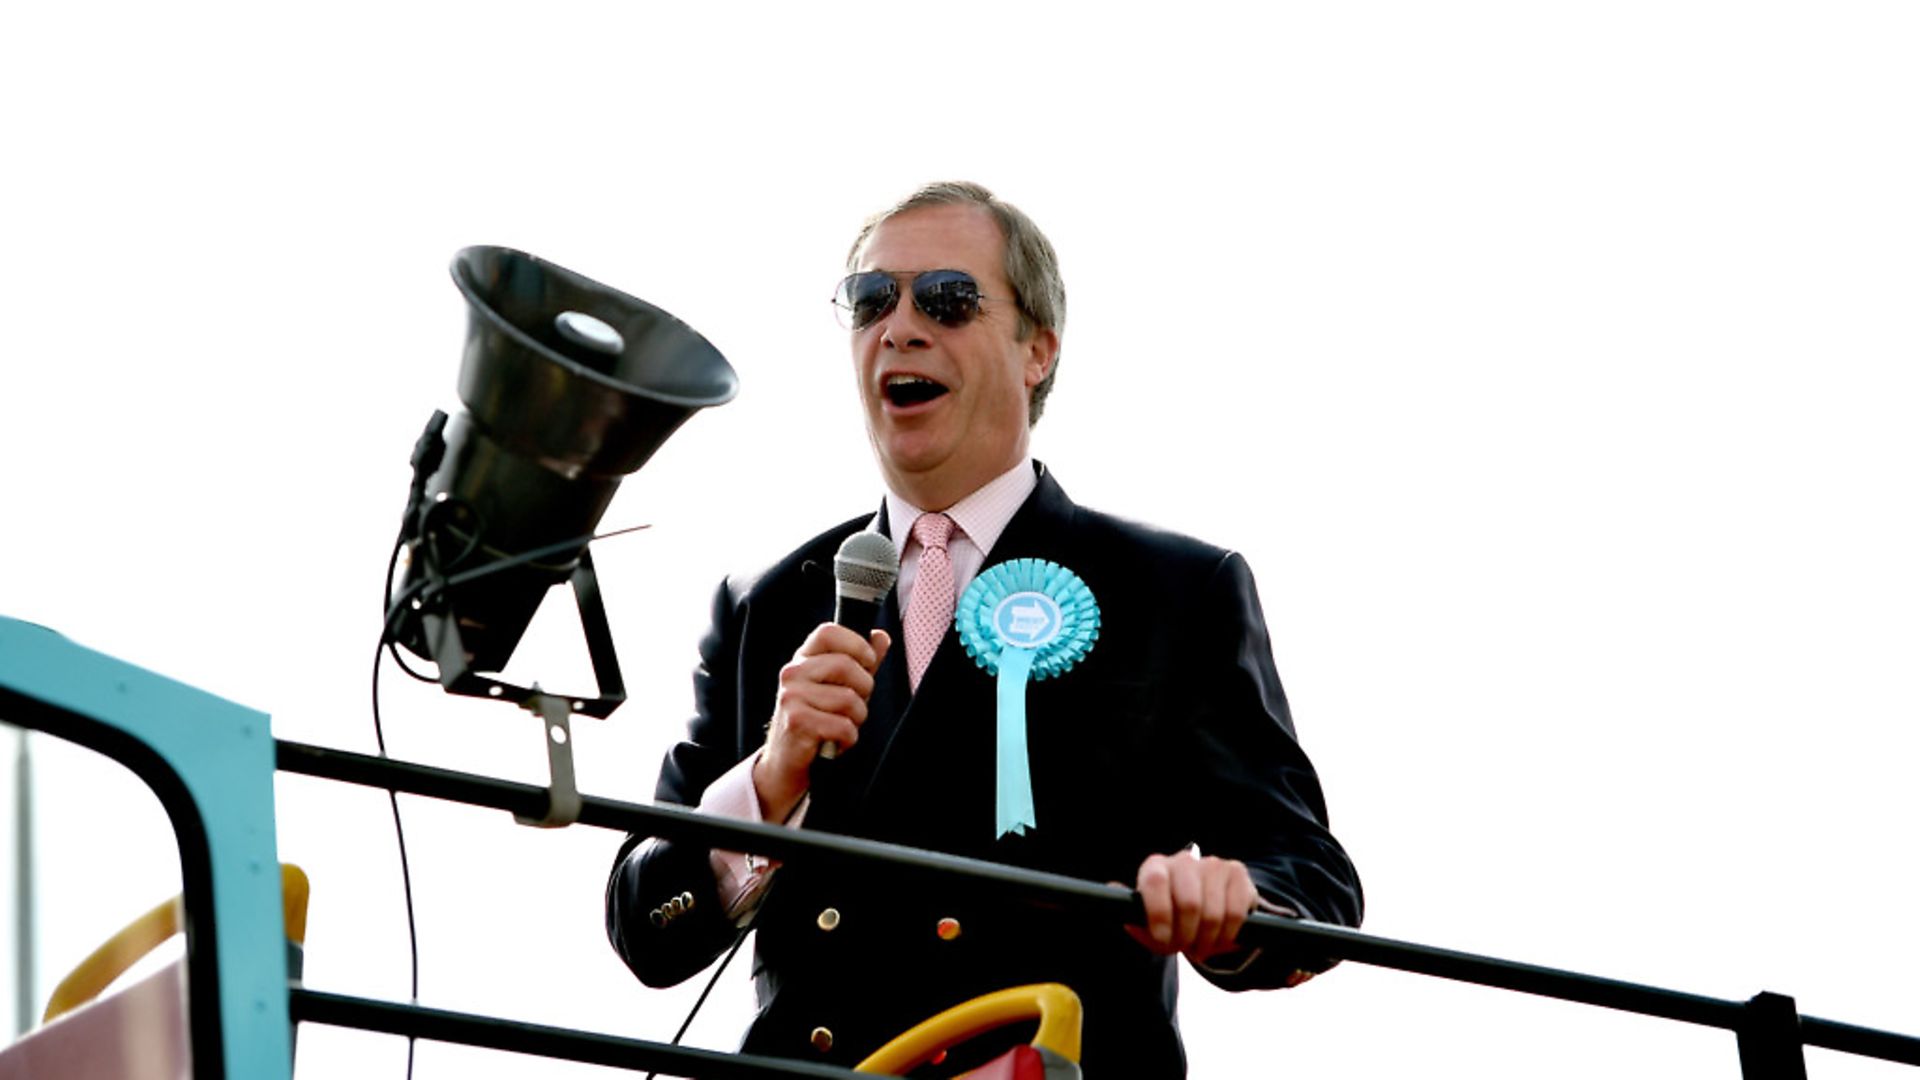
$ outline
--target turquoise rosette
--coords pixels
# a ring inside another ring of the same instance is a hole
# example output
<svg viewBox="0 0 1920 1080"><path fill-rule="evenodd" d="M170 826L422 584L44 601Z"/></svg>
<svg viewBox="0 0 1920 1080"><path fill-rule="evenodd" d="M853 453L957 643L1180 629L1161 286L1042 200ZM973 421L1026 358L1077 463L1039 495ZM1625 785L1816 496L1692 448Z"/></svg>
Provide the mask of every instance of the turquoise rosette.
<svg viewBox="0 0 1920 1080"><path fill-rule="evenodd" d="M1076 573L1058 564L1040 559L1013 559L982 570L956 604L956 629L969 656L997 681L996 760L996 835L1021 834L1036 826L1027 743L1026 689L1030 680L1057 677L1072 669L1091 649L1099 634L1100 611L1092 592Z"/></svg>

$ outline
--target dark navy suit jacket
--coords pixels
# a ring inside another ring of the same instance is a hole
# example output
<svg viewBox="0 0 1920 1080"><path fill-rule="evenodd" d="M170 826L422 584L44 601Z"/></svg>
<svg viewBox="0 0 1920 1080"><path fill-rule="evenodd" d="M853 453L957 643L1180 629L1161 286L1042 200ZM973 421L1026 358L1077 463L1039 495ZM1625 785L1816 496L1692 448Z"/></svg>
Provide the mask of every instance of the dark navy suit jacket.
<svg viewBox="0 0 1920 1080"><path fill-rule="evenodd" d="M1329 828L1319 781L1296 740L1251 574L1238 554L1078 507L1042 467L1038 485L989 554L988 566L1017 557L1052 559L1087 582L1102 611L1100 638L1071 672L1028 686L1029 747L1037 827L1022 837L994 838L995 680L974 664L952 630L910 696L902 648L892 648L879 673L859 742L834 762L817 764L805 826L1109 882L1131 883L1143 858L1197 844L1203 852L1243 860L1265 898L1319 921L1357 926L1363 909L1360 881ZM1064 981L1085 1004L1083 1066L1091 1079L1184 1076L1184 1056L1174 1022L1176 978L1172 960L1151 955L1116 926L1098 926L1015 902L795 862L779 870L755 923L758 1012L742 1050L851 1065L911 1025L976 994L1030 982ZM695 678L697 716L661 766L658 801L694 806L709 783L762 746L782 664L833 608L832 558L843 539L872 520L862 516L820 535L759 576L722 585ZM733 940L704 850L634 836L621 850L607 889L608 934L627 963L647 985L674 985L709 965ZM1270 988L1321 962L1267 951L1235 973L1201 972L1227 989ZM662 927L648 913L684 892L696 903ZM899 639L896 605L884 604L880 625Z"/></svg>

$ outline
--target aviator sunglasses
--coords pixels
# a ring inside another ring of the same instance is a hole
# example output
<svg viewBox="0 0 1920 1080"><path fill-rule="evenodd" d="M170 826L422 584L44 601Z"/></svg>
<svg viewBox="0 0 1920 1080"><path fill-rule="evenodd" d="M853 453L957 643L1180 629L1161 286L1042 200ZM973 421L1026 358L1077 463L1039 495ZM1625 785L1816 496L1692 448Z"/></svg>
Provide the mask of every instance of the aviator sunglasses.
<svg viewBox="0 0 1920 1080"><path fill-rule="evenodd" d="M936 269L913 274L910 287L915 307L929 318L950 329L964 326L980 313L982 300L991 299L982 295L977 281L964 270ZM872 270L850 274L840 282L834 294L833 303L842 326L854 331L863 330L894 310L900 299L900 284L895 272Z"/></svg>

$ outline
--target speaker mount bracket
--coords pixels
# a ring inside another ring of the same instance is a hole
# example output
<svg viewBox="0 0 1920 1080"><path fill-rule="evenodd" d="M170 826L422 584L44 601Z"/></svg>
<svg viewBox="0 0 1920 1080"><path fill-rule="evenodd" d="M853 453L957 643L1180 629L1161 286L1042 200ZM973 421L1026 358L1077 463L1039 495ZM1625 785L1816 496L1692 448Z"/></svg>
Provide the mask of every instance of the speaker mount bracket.
<svg viewBox="0 0 1920 1080"><path fill-rule="evenodd" d="M544 828L560 828L571 824L578 819L582 804L575 780L570 723L572 701L544 693L535 682L532 694L520 704L542 720L548 757L550 782L548 812L539 819L515 814L515 820L520 824Z"/></svg>
<svg viewBox="0 0 1920 1080"><path fill-rule="evenodd" d="M600 694L594 699L546 693L537 682L525 687L474 671L460 634L458 614L444 589L430 588L421 623L443 687L448 693L513 703L541 718L549 768L549 807L546 816L537 819L515 814L518 823L550 828L567 826L577 820L582 802L575 781L571 716L576 713L604 719L627 698L590 551L583 551L570 579Z"/></svg>
<svg viewBox="0 0 1920 1080"><path fill-rule="evenodd" d="M536 686L524 687L473 670L460 633L458 612L446 590L437 582L426 591L421 619L430 653L438 668L440 684L449 693L526 705L534 696L545 693ZM573 712L603 719L626 700L626 693L590 551L584 549L570 578L598 688L598 697L563 697Z"/></svg>

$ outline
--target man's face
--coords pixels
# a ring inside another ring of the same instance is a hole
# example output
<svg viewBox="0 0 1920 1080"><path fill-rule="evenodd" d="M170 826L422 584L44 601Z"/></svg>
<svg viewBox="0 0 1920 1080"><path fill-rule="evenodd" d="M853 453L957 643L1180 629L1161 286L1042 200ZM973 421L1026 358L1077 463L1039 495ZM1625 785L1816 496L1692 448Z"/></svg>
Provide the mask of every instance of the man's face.
<svg viewBox="0 0 1920 1080"><path fill-rule="evenodd" d="M1025 342L1018 340L1019 314L1002 267L1003 239L990 213L979 206L955 205L915 209L886 220L868 237L856 268L894 273L902 295L892 311L851 336L852 353L871 440L889 488L925 510L942 510L1018 463L1027 453L1029 390L1045 376L1058 350L1057 334L1037 329ZM920 312L910 296L913 274L938 269L963 270L976 280L984 297L979 314L963 326L948 327Z"/></svg>

